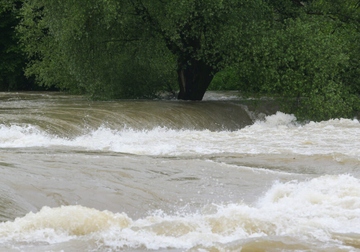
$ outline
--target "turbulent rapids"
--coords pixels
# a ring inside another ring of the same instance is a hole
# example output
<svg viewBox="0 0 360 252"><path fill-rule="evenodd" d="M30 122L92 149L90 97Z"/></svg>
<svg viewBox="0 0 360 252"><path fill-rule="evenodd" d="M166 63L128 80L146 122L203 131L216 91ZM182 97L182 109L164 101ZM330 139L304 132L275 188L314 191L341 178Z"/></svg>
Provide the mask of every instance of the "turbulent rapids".
<svg viewBox="0 0 360 252"><path fill-rule="evenodd" d="M4 93L0 95L0 110L2 121L0 125L0 183L0 251L195 251L360 251L360 122L356 119L336 119L320 122L298 122L294 116L277 111L277 107L268 102L255 107L251 102L241 100L233 93L208 93L203 102L158 101L125 100L106 102L87 101L79 97L47 92L41 93Z"/></svg>

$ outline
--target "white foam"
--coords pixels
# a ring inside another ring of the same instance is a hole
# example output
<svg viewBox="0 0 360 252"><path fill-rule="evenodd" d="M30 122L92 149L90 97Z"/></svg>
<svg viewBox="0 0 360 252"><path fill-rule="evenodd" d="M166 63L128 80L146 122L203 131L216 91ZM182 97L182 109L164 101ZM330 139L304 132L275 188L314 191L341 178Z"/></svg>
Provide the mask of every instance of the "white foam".
<svg viewBox="0 0 360 252"><path fill-rule="evenodd" d="M41 130L31 125L25 124L27 125L12 125L10 126L0 125L0 147L25 147L44 146L48 146L56 141L58 137L52 136Z"/></svg>
<svg viewBox="0 0 360 252"><path fill-rule="evenodd" d="M55 208L43 207L39 212L35 214L31 212L21 218L16 218L14 222L0 223L0 241L5 242L13 240L26 241L30 242L32 241L54 243L61 242L73 239L77 237L107 230L114 225L121 227L129 226L131 220L124 214L115 214L108 211L101 212L97 210L79 206L61 206L63 207Z"/></svg>
<svg viewBox="0 0 360 252"><path fill-rule="evenodd" d="M248 238L272 236L287 236L305 240L310 239L319 241L323 243L341 243L333 237L347 236L347 234L360 233L360 180L348 175L324 176L303 182L292 181L287 183L277 183L261 197L254 206L241 203L206 207L202 212L191 214L166 215L160 212L137 220L132 220L123 213L112 213L108 211L100 211L80 206L65 206L58 208L51 208L45 207L36 214L31 213L14 221L0 224L0 243L14 244L24 242L44 242L52 244L71 240L96 241L92 243L119 249L128 247L133 248L143 247L149 249L173 248L188 249L199 245L204 246L211 246L217 243L226 244Z"/></svg>
<svg viewBox="0 0 360 252"><path fill-rule="evenodd" d="M232 132L228 131L213 132L208 130L177 130L160 127L149 130L135 130L130 128L115 130L104 127L99 128L70 139L49 134L31 125L24 125L0 126L0 147L6 148L27 147L46 147L59 145L64 146L84 148L88 150L100 150L148 155L179 155L232 153L249 154L268 153L272 154L285 153L293 153L305 155L314 155L319 154L334 155L338 160L343 155L355 157L360 157L360 124L358 120L336 119L317 123L313 122L303 125L298 124L294 116L279 112L274 115L266 117L264 121L257 121L252 125Z"/></svg>
<svg viewBox="0 0 360 252"><path fill-rule="evenodd" d="M240 93L237 91L207 91L204 95L203 100L206 101L216 101L233 100L238 100L242 97L240 97Z"/></svg>
<svg viewBox="0 0 360 252"><path fill-rule="evenodd" d="M266 116L264 121L261 121L259 120L255 122L255 125L260 125L264 127L277 127L281 126L288 127L293 127L298 126L300 125L296 123L296 117L292 114L287 114L278 111L276 114L268 116Z"/></svg>

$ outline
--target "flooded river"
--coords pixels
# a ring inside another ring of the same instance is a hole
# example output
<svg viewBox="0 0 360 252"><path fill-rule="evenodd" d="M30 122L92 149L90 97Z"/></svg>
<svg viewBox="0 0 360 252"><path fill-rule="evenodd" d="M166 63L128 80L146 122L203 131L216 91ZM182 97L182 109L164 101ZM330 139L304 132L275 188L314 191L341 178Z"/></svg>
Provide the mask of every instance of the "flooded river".
<svg viewBox="0 0 360 252"><path fill-rule="evenodd" d="M318 122L301 123L292 115L281 113L267 103L255 108L243 102L233 93L207 93L204 102L194 102L163 100L146 101L126 100L104 102L90 101L77 96L43 92L45 93L0 93L0 251L29 251L34 252L57 251L167 251L171 252L274 251L360 251L360 124L358 120L340 119Z"/></svg>

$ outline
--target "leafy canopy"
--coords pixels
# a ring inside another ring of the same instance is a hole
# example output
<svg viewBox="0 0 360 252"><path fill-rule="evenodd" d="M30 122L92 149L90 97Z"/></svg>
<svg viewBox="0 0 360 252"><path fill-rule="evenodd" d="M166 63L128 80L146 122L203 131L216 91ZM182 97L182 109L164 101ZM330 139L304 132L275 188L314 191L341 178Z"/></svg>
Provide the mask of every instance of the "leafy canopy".
<svg viewBox="0 0 360 252"><path fill-rule="evenodd" d="M27 71L28 75L35 74L41 84L49 86L54 85L75 90L84 90L94 96L126 97L151 96L158 90L174 88L173 84L177 82L176 70L190 64L192 60L201 60L217 71L242 58L245 48L252 44L269 26L268 22L272 19L272 13L263 0L210 0L206 1L194 0L169 0L165 1L141 0L120 1L114 0L65 0L61 1L49 0L27 0L24 5L22 12L24 18L19 30L27 52L32 60Z"/></svg>
<svg viewBox="0 0 360 252"><path fill-rule="evenodd" d="M263 0L134 0L123 1L113 0L61 0L25 0L22 10L23 19L18 29L25 49L31 61L26 71L27 75L35 75L41 84L47 86L53 85L76 92L85 92L94 98L104 99L115 98L154 97L159 91L174 90L183 70L190 69L187 73L190 79L197 64L206 67L210 75L217 74L212 88L237 88L244 92L258 93L280 97L289 110L305 117L320 120L337 117L350 117L360 110L359 99L360 86L359 69L360 58L359 5L358 0L281 0L277 1Z"/></svg>

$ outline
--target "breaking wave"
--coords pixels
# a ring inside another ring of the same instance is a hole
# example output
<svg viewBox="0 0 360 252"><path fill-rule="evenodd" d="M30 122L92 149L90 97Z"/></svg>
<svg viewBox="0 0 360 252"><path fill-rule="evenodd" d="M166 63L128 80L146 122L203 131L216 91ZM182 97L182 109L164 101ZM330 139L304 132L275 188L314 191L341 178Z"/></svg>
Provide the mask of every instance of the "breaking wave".
<svg viewBox="0 0 360 252"><path fill-rule="evenodd" d="M323 176L304 182L292 181L285 183L276 182L254 205L239 203L206 206L197 213L180 213L173 215L167 215L159 211L137 220L133 220L124 213L113 213L109 211L100 211L82 206L65 206L54 208L44 207L37 213L30 212L26 216L0 224L0 243L4 244L31 243L41 242L47 244L63 243L77 240L97 246L114 249L133 248L159 249L168 248L174 248L183 249L221 247L225 248L229 251L235 251L251 241L272 237L273 241L279 239L287 240L296 237L304 244L310 241L316 241L326 247L332 244L338 248L342 246L352 246L360 243L360 237L353 235L360 233L360 180L348 175L338 175L334 176Z"/></svg>
<svg viewBox="0 0 360 252"><path fill-rule="evenodd" d="M276 154L281 153L293 153L305 155L328 154L334 154L338 153L351 156L360 156L360 142L352 139L360 139L360 124L358 120L342 119L336 119L317 123L311 122L304 125L299 124L294 116L279 112L274 115L268 116L263 121L256 121L253 125L234 131L186 130L177 130L164 127L157 127L151 130L140 130L129 128L118 130L111 129L103 126L81 135L70 138L56 136L31 125L22 125L0 126L0 147L9 148L65 146L90 150L109 151L145 155L181 155L204 154L233 153L247 153L251 154L268 153Z"/></svg>

